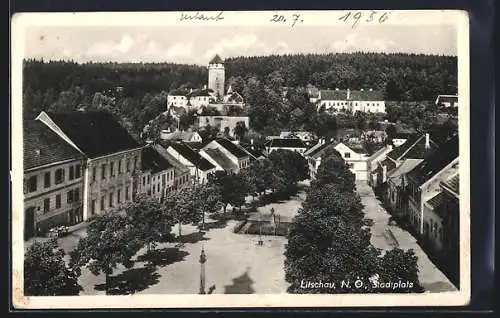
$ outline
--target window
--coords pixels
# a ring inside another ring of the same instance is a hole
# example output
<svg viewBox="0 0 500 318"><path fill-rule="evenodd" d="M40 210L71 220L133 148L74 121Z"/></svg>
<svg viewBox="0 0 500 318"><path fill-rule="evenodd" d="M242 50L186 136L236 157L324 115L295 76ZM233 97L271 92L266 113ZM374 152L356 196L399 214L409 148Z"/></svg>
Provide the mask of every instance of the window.
<svg viewBox="0 0 500 318"><path fill-rule="evenodd" d="M110 177L114 177L115 176L114 171L114 162L111 162L110 165Z"/></svg>
<svg viewBox="0 0 500 318"><path fill-rule="evenodd" d="M349 152L345 152L344 155L345 158L350 158L350 153Z"/></svg>
<svg viewBox="0 0 500 318"><path fill-rule="evenodd" d="M79 164L77 164L75 168L75 178L80 178L81 176L81 165Z"/></svg>
<svg viewBox="0 0 500 318"><path fill-rule="evenodd" d="M92 172L93 170L92 175L92 181L96 181L96 178L97 170L96 166L94 166Z"/></svg>
<svg viewBox="0 0 500 318"><path fill-rule="evenodd" d="M158 182L157 187L157 191L160 192L160 185Z"/></svg>
<svg viewBox="0 0 500 318"><path fill-rule="evenodd" d="M77 188L73 190L74 192L74 202L79 202L80 198L79 197L79 189Z"/></svg>
<svg viewBox="0 0 500 318"><path fill-rule="evenodd" d="M101 178L102 180L106 179L106 164L102 164L101 167Z"/></svg>
<svg viewBox="0 0 500 318"><path fill-rule="evenodd" d="M121 201L121 189L118 189L117 192L117 203L120 203Z"/></svg>
<svg viewBox="0 0 500 318"><path fill-rule="evenodd" d="M37 176L33 176L28 179L28 192L33 192L37 191Z"/></svg>
<svg viewBox="0 0 500 318"><path fill-rule="evenodd" d="M69 180L71 180L75 179L74 166L70 166L69 169Z"/></svg>
<svg viewBox="0 0 500 318"><path fill-rule="evenodd" d="M155 193L155 187L153 185L152 192L154 195Z"/></svg>
<svg viewBox="0 0 500 318"><path fill-rule="evenodd" d="M100 209L102 212L105 208L105 196L102 196L101 199L100 205Z"/></svg>
<svg viewBox="0 0 500 318"><path fill-rule="evenodd" d="M55 172L55 184L59 184L63 182L65 177L64 169L57 169Z"/></svg>
<svg viewBox="0 0 500 318"><path fill-rule="evenodd" d="M130 172L130 159L127 158L126 161L126 171L129 172Z"/></svg>
<svg viewBox="0 0 500 318"><path fill-rule="evenodd" d="M73 190L71 190L67 192L67 202L68 204L73 202L74 201L74 197L73 193L74 194Z"/></svg>
<svg viewBox="0 0 500 318"><path fill-rule="evenodd" d="M109 207L112 207L113 205L113 193L112 191L109 195Z"/></svg>
<svg viewBox="0 0 500 318"><path fill-rule="evenodd" d="M133 168L136 169L137 167L137 156L134 157L134 161Z"/></svg>
<svg viewBox="0 0 500 318"><path fill-rule="evenodd" d="M44 187L47 188L51 186L51 174L50 172L46 172L44 175Z"/></svg>
<svg viewBox="0 0 500 318"><path fill-rule="evenodd" d="M125 200L127 200L128 202L129 198L129 186L126 186L125 195Z"/></svg>
<svg viewBox="0 0 500 318"><path fill-rule="evenodd" d="M56 197L56 207L57 209L61 207L61 194L57 194Z"/></svg>
<svg viewBox="0 0 500 318"><path fill-rule="evenodd" d="M44 198L44 205L43 212L45 213L49 212L50 208L50 198L46 198L45 200Z"/></svg>
<svg viewBox="0 0 500 318"><path fill-rule="evenodd" d="M162 183L164 187L166 183L166 176L164 173L162 176ZM168 174L169 176L169 173Z"/></svg>
<svg viewBox="0 0 500 318"><path fill-rule="evenodd" d="M149 175L147 176L148 180L147 183L150 184L151 182L151 176Z"/></svg>
<svg viewBox="0 0 500 318"><path fill-rule="evenodd" d="M142 181L143 185L144 187L146 182L146 178L144 175L143 178L143 183Z"/></svg>
<svg viewBox="0 0 500 318"><path fill-rule="evenodd" d="M96 200L92 200L91 203L91 215L95 214L96 210L95 212L96 208Z"/></svg>
<svg viewBox="0 0 500 318"><path fill-rule="evenodd" d="M121 158L118 162L118 174L121 174L122 170L122 160Z"/></svg>

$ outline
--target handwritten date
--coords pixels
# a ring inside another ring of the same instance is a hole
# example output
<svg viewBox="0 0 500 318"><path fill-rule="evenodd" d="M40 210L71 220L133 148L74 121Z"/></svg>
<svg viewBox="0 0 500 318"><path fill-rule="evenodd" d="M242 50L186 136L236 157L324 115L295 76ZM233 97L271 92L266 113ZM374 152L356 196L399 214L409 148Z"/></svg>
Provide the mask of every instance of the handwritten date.
<svg viewBox="0 0 500 318"><path fill-rule="evenodd" d="M352 28L355 28L358 24L362 22L369 23L377 22L381 24L388 20L391 12L385 12L381 13L373 10L369 13L360 11L354 12L350 11L343 15L338 19L344 22L352 22Z"/></svg>
<svg viewBox="0 0 500 318"><path fill-rule="evenodd" d="M285 15L274 14L270 20L270 22L281 23L291 23L291 27L293 27L297 24L301 23L304 21L301 16L300 14L292 14L291 17L285 17Z"/></svg>

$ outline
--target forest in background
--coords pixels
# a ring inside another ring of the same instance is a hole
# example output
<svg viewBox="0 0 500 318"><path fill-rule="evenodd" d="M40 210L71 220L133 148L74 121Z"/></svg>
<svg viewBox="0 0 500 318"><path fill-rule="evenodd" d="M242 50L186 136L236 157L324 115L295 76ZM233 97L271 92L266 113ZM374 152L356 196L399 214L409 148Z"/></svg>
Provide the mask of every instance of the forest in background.
<svg viewBox="0 0 500 318"><path fill-rule="evenodd" d="M336 119L324 114L315 114L313 105L309 103L305 87L309 84L322 88L371 88L384 91L385 100L394 101L385 118L396 118L400 121L415 128L425 128L430 114L426 111L438 94L457 94L457 57L406 54L358 53L342 54L275 55L258 57L245 57L229 58L225 60L226 84L242 94L248 105L245 111L250 118L251 127L258 133L272 134L281 129L310 129L324 135L325 127L336 127ZM70 61L48 61L28 59L23 62L23 115L25 119L32 119L42 111L65 112L69 111L105 109L113 113L136 138L142 131L145 125L166 110L166 99L169 91L176 88L187 87L199 88L207 84L208 71L205 66L164 63L89 63L81 64Z"/></svg>

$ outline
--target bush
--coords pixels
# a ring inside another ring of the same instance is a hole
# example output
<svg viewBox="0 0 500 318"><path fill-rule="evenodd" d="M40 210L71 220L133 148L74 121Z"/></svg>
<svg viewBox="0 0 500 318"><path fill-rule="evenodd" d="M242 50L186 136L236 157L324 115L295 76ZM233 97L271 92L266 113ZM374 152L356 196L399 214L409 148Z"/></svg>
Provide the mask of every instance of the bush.
<svg viewBox="0 0 500 318"><path fill-rule="evenodd" d="M254 223L252 223L246 232L246 234L251 234L258 235L259 233L262 235L275 235L275 230L273 226L269 223L263 223L261 228L258 221ZM277 226L276 231L276 235L279 236L287 236L289 227L289 223L281 223Z"/></svg>

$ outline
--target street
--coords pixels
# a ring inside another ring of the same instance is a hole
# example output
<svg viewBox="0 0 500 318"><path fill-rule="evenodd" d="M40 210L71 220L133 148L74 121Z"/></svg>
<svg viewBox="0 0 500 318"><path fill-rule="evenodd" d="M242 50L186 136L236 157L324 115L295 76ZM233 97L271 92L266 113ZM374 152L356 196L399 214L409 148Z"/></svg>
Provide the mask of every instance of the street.
<svg viewBox="0 0 500 318"><path fill-rule="evenodd" d="M364 207L365 217L373 220L373 224L371 227L371 243L376 247L385 250L389 250L395 247L398 247L404 250L413 249L418 258L419 280L424 289L429 292L434 292L453 291L457 290L449 280L429 259L427 255L417 243L416 239L407 231L397 226L388 224L390 215L385 209L375 195L371 187L364 181L358 181L356 184L356 189L361 198Z"/></svg>

